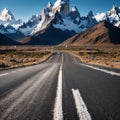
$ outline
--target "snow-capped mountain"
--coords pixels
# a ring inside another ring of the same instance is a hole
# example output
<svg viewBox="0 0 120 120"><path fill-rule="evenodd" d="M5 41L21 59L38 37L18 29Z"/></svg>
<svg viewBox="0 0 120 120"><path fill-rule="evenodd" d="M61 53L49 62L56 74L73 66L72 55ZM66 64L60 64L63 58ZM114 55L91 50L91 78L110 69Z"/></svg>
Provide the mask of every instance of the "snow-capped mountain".
<svg viewBox="0 0 120 120"><path fill-rule="evenodd" d="M5 8L0 14L0 20L3 21L15 21L15 19L13 15L9 9Z"/></svg>
<svg viewBox="0 0 120 120"><path fill-rule="evenodd" d="M90 10L87 16L81 16L76 6L72 7L72 9L70 9L70 4L69 0L55 0L57 1L53 4L50 2L48 2L48 3L44 9L43 9L41 14L39 15L33 15L28 21L23 23L22 20L16 20L14 16L10 10L6 8L0 13L0 33L7 34L12 34L17 32L18 29L22 34L23 34L26 36L38 36L40 33L40 35L44 33L49 29L48 32L51 28L53 31L53 29L58 31L59 30L62 32L66 32L68 36L71 35L75 35L73 34L79 33L87 29L92 27L102 21L106 20L116 26L119 26L120 24L120 7L114 6L113 7L111 10L107 12L99 13L98 14L94 16L93 12Z"/></svg>
<svg viewBox="0 0 120 120"><path fill-rule="evenodd" d="M93 17L98 21L96 22L100 22L106 20L116 26L119 26L120 22L120 7L114 6L113 6L111 10L107 12L99 13L95 16Z"/></svg>
<svg viewBox="0 0 120 120"><path fill-rule="evenodd" d="M41 20L41 15L33 15L30 19L29 21L28 19L28 22L22 24L19 28L21 32L25 35L30 35L32 32L37 26Z"/></svg>
<svg viewBox="0 0 120 120"><path fill-rule="evenodd" d="M72 30L75 33L77 33L85 30L90 27L91 27L97 23L95 19L94 17L93 19L93 15L92 11L89 13L87 17L81 17L79 12L77 8L77 7L74 6L71 11L70 9L69 0L58 0L53 4L53 6L51 2L48 2L48 5L42 10L42 14L39 16L39 20L36 21L34 25L30 26L29 23L30 19L27 23L24 23L20 28L21 31L26 35L33 35L40 31L41 31L47 28L51 23L53 26L53 27L61 30L64 31L66 30L71 32Z"/></svg>
<svg viewBox="0 0 120 120"><path fill-rule="evenodd" d="M0 25L2 28L1 30L0 28L0 33L6 34L7 32L7 34L10 33L15 33L18 28L23 24L22 20L18 19L20 20L16 20L14 16L11 11L7 8L3 9L3 10L0 14Z"/></svg>

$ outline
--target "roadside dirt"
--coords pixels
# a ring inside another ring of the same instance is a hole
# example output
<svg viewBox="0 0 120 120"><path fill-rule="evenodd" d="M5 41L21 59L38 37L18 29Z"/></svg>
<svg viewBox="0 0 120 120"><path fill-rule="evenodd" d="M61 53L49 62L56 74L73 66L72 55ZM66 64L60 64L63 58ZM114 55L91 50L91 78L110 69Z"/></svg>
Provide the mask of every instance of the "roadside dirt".
<svg viewBox="0 0 120 120"><path fill-rule="evenodd" d="M25 66L28 66L41 63L42 62L43 62L50 57L52 53L44 48L40 48L24 47L23 49L23 46L20 50L20 48L15 48L9 47L11 48L6 48L2 47L4 48L0 48L0 70L8 69L9 68L13 68Z"/></svg>

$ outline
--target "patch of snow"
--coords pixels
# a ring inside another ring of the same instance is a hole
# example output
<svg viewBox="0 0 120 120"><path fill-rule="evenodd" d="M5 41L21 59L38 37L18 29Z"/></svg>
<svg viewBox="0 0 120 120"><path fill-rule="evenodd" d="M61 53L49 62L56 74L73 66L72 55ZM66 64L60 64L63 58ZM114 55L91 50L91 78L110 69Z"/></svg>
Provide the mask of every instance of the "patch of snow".
<svg viewBox="0 0 120 120"><path fill-rule="evenodd" d="M61 6L61 0L57 0L54 5L53 8L58 8L56 7Z"/></svg>
<svg viewBox="0 0 120 120"><path fill-rule="evenodd" d="M111 24L113 20L118 21L120 20L119 16L115 14L113 14L110 16L109 17Z"/></svg>
<svg viewBox="0 0 120 120"><path fill-rule="evenodd" d="M54 24L52 25L56 28L58 28L64 31L67 30L72 31L72 30L76 32L77 33L78 33L82 31L77 24L73 23L73 21L68 17L67 17L63 19L64 23L65 24L61 24L57 23L59 24Z"/></svg>
<svg viewBox="0 0 120 120"><path fill-rule="evenodd" d="M31 34L34 34L41 30L43 22L45 21L43 20L41 20L38 24L33 30Z"/></svg>
<svg viewBox="0 0 120 120"><path fill-rule="evenodd" d="M49 16L52 17L55 15L51 12L49 12Z"/></svg>
<svg viewBox="0 0 120 120"><path fill-rule="evenodd" d="M105 20L106 20L106 13L97 13L97 14L94 18L99 22Z"/></svg>
<svg viewBox="0 0 120 120"><path fill-rule="evenodd" d="M118 27L120 25L120 21L119 21L114 25Z"/></svg>
<svg viewBox="0 0 120 120"><path fill-rule="evenodd" d="M53 8L56 8L61 6L61 5L66 3L66 1L61 0L57 0L53 6Z"/></svg>
<svg viewBox="0 0 120 120"><path fill-rule="evenodd" d="M35 26L31 27L26 26L28 27L26 28L20 28L20 30L23 34L27 36L27 35L31 35L33 30L34 28L35 30Z"/></svg>
<svg viewBox="0 0 120 120"><path fill-rule="evenodd" d="M15 19L13 15L9 9L5 8L0 14L0 20L5 21L15 21Z"/></svg>
<svg viewBox="0 0 120 120"><path fill-rule="evenodd" d="M12 24L11 26L15 28L17 30L23 23L19 24Z"/></svg>
<svg viewBox="0 0 120 120"><path fill-rule="evenodd" d="M72 10L72 12L76 12L77 11L76 7L73 7Z"/></svg>

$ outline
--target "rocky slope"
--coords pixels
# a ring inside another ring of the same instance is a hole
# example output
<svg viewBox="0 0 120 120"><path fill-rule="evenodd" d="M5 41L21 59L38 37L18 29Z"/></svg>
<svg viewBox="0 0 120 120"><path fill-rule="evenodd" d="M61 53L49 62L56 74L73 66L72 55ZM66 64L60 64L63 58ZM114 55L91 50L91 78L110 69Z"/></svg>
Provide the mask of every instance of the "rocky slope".
<svg viewBox="0 0 120 120"><path fill-rule="evenodd" d="M113 45L120 44L120 28L114 26L110 23L106 21L104 21L95 26L85 31L70 38L66 40L63 44L64 45Z"/></svg>
<svg viewBox="0 0 120 120"><path fill-rule="evenodd" d="M3 45L19 45L21 44L13 40L8 38L4 35L3 36L0 32L0 46Z"/></svg>
<svg viewBox="0 0 120 120"><path fill-rule="evenodd" d="M98 13L98 14L94 16L93 11L92 13L91 9L87 16L81 16L76 6L72 7L72 9L70 9L70 5L69 0L55 0L57 1L53 4L50 2L48 2L47 6L43 9L41 14L39 15L33 15L28 21L23 23L21 20L15 20L15 18L11 11L10 10L5 8L0 14L0 33L7 35L10 39L11 38L15 40L19 40L22 39L21 42L26 44L46 44L55 45L58 43L62 42L69 37L82 32L92 27L105 20L109 22L115 26L119 26L120 24L120 7L114 6L113 7L110 11L102 13ZM24 42L24 41L30 41L28 42ZM19 35L18 33L17 31L19 31ZM60 36L63 35L65 36Z"/></svg>

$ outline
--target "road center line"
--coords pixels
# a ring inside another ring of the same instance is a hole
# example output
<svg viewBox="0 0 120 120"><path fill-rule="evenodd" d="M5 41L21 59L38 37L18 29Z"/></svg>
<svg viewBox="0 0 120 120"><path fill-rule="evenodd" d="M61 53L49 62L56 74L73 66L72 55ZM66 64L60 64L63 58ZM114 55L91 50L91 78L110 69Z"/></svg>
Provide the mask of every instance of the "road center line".
<svg viewBox="0 0 120 120"><path fill-rule="evenodd" d="M120 73L114 72L115 71L110 71L96 67L90 66L92 65L81 64L80 65L91 68L96 70L101 71L105 73L107 73L111 75L120 76Z"/></svg>
<svg viewBox="0 0 120 120"><path fill-rule="evenodd" d="M82 98L78 89L77 90L73 89L72 90L72 91L75 103L77 111L78 117L79 115L79 120L92 120L87 108Z"/></svg>
<svg viewBox="0 0 120 120"><path fill-rule="evenodd" d="M9 73L3 73L5 74L0 74L0 76L4 76L8 74Z"/></svg>
<svg viewBox="0 0 120 120"><path fill-rule="evenodd" d="M58 83L56 95L55 103L54 108L54 110L53 113L54 111L53 116L53 120L63 120L63 114L62 101L62 64L60 67L58 78Z"/></svg>

